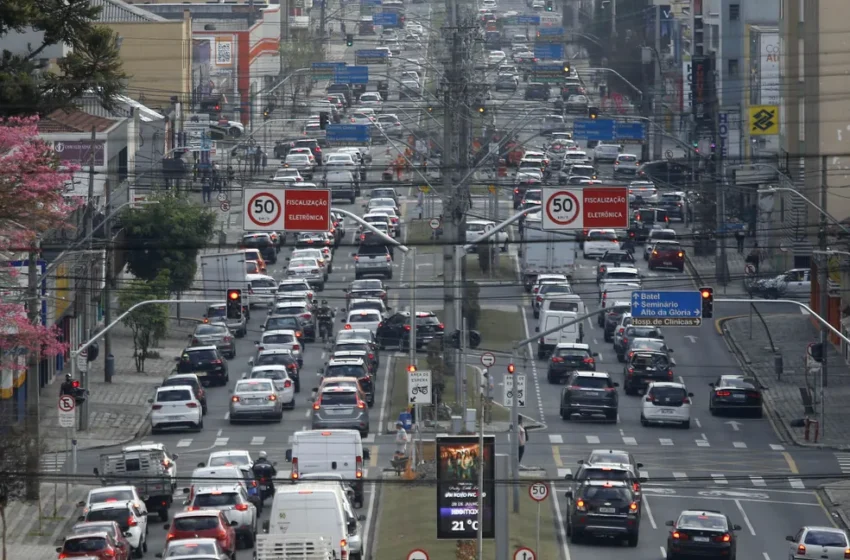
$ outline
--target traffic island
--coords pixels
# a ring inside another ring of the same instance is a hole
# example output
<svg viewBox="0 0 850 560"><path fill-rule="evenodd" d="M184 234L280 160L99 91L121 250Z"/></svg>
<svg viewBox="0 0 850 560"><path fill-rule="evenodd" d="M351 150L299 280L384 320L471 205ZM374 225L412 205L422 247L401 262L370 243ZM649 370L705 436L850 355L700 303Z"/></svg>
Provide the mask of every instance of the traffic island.
<svg viewBox="0 0 850 560"><path fill-rule="evenodd" d="M521 308L516 305L505 305L503 309L487 308L487 302L483 301L481 307L475 330L481 334L481 342L478 349L484 351L510 352L515 343L526 338Z"/></svg>
<svg viewBox="0 0 850 560"><path fill-rule="evenodd" d="M434 238L434 230L431 226L429 219L409 219L407 223L407 235L403 243L410 247L415 247L417 256L426 254L441 253L442 249L440 240Z"/></svg>
<svg viewBox="0 0 850 560"><path fill-rule="evenodd" d="M414 549L423 549L431 559L452 560L464 558L458 554L475 547L474 541L437 540L437 490L435 480L402 481L393 473L388 473L382 482L380 508L372 552L372 558L403 559ZM522 481L520 490L521 502L521 513L509 513L509 557L513 557L516 550L525 547L533 550L536 545L537 504L529 496L530 482ZM540 549L535 556L540 559L549 560L560 558L559 539L553 511L553 495L540 506ZM494 539L484 540L483 558L496 558Z"/></svg>
<svg viewBox="0 0 850 560"><path fill-rule="evenodd" d="M516 282L517 273L516 262L516 257L508 252L503 252L498 255L498 262L493 263L491 267L482 266L481 259L484 258L486 263L486 254L473 253L467 254L465 268L466 276L468 280L481 282L494 281L502 282L507 281Z"/></svg>

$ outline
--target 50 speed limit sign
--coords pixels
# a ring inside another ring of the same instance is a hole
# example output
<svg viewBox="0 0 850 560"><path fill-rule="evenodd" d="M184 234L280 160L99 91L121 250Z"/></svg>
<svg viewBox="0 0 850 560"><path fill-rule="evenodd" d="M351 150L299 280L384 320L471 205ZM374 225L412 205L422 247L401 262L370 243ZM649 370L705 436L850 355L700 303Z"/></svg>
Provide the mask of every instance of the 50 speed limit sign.
<svg viewBox="0 0 850 560"><path fill-rule="evenodd" d="M548 188L543 190L542 203L542 228L547 231L562 231L597 228L614 229L626 229L629 225L629 207L628 188L616 186L587 186L583 188Z"/></svg>
<svg viewBox="0 0 850 560"><path fill-rule="evenodd" d="M573 190L560 190L546 197L544 212L545 214L544 219L550 222L559 229L562 228L567 228L578 220L580 222L577 227L582 227L579 219L581 215L582 204L580 198L576 194Z"/></svg>
<svg viewBox="0 0 850 560"><path fill-rule="evenodd" d="M243 228L247 231L254 231L283 230L283 195L268 189L245 189L245 204L243 222Z"/></svg>

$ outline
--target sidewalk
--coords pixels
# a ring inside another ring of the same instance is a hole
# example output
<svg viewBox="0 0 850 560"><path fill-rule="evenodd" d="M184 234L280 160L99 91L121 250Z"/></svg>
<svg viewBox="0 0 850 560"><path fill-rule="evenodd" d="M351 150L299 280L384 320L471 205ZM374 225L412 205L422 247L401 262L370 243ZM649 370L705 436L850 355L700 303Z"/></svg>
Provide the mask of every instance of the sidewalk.
<svg viewBox="0 0 850 560"><path fill-rule="evenodd" d="M14 501L7 506L5 513L6 521L6 538L7 558L14 560L24 559L31 560L54 560L57 556L55 548L60 546L69 526L76 522L78 511L77 503L85 499L87 492L95 486L70 485L67 494L64 484L42 483L40 493L40 504Z"/></svg>
<svg viewBox="0 0 850 560"><path fill-rule="evenodd" d="M777 379L774 363L775 357L768 337L758 316L754 316L751 336L749 318L745 316L718 321L718 327L723 329L725 336L745 365L745 369L755 376L765 388L764 397L770 416L780 423L780 427L797 445L815 445L804 440L804 428L795 426L805 415L801 391L812 390L816 402L820 399L814 376L806 371L804 358L807 344L819 340L819 333L811 323L810 317L800 314L777 314L763 316L774 345L783 359L783 370L781 379ZM850 401L850 372L844 360L834 346L827 344L827 357L829 376L827 389L824 396L825 406L824 424L820 426L821 437L817 446L850 449L850 411L845 404ZM819 420L820 403L814 406L818 413L812 417Z"/></svg>
<svg viewBox="0 0 850 560"><path fill-rule="evenodd" d="M717 294L725 296L747 296L748 294L744 286L744 281L746 264L745 260L746 256L752 249L752 239L748 237L744 253L738 253L735 239L726 239L726 250L729 282L726 286L718 285L716 271L716 254L695 256L691 245L686 252L686 262L691 273L700 286L714 286ZM769 277L776 274L767 261L760 264L759 277Z"/></svg>
<svg viewBox="0 0 850 560"><path fill-rule="evenodd" d="M121 444L138 437L146 428L150 406L148 402L163 379L173 371L175 366L174 358L180 355L186 344L188 336L194 329L195 321L185 319L180 326L176 320L172 320L166 337L155 350L159 354L159 358L148 358L145 363L145 372L137 373L133 357L132 332L121 324L113 329L112 348L115 359L115 374L112 383L104 383L103 357L89 364L89 426L86 432L77 432L78 450L83 450ZM48 452L65 451L65 430L58 425L57 400L49 389L43 393L39 404L41 433ZM58 384L55 389L58 396Z"/></svg>
<svg viewBox="0 0 850 560"><path fill-rule="evenodd" d="M823 485L823 490L831 506L834 506L834 515L837 515L840 520L840 524L846 528L850 528L850 481L842 481Z"/></svg>

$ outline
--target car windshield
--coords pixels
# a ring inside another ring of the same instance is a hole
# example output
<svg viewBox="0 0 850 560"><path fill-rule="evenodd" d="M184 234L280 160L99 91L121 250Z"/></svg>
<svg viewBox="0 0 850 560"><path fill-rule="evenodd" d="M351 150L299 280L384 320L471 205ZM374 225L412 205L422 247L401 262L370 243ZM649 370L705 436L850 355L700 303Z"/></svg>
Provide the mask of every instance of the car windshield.
<svg viewBox="0 0 850 560"><path fill-rule="evenodd" d="M303 259L296 259L290 261L290 267L317 267L318 263L317 263L316 259L301 258Z"/></svg>
<svg viewBox="0 0 850 560"><path fill-rule="evenodd" d="M124 529L130 526L128 522L130 514L126 508L109 508L107 509L97 509L89 511L86 517L86 521L94 522L99 521L115 521Z"/></svg>
<svg viewBox="0 0 850 560"><path fill-rule="evenodd" d="M622 155L618 156L618 161L625 162L636 162L637 160L636 156L632 155Z"/></svg>
<svg viewBox="0 0 850 560"><path fill-rule="evenodd" d="M162 390L158 391L156 401L159 402L179 402L191 400L190 392L187 390L181 390L173 389L171 390Z"/></svg>
<svg viewBox="0 0 850 560"><path fill-rule="evenodd" d="M241 382L237 384L234 390L234 393L270 392L274 389L269 383L258 381L249 381L247 382ZM260 377L273 378L280 375L278 372L264 371L262 372L255 372L257 375L252 374L252 378Z"/></svg>
<svg viewBox="0 0 850 560"><path fill-rule="evenodd" d="M321 406L357 406L357 399L356 394L352 391L334 391L323 393L321 399Z"/></svg>
<svg viewBox="0 0 850 560"><path fill-rule="evenodd" d="M213 542L195 542L183 543L176 541L168 544L167 550L165 556L166 558L173 557L210 555L214 556L218 553L216 546Z"/></svg>
<svg viewBox="0 0 850 560"><path fill-rule="evenodd" d="M612 262L616 263L623 262L629 262L633 263L635 262L634 258L632 254L625 252L627 253L607 253L603 258L603 262Z"/></svg>
<svg viewBox="0 0 850 560"><path fill-rule="evenodd" d="M341 352L356 351L369 352L369 346L367 343L349 342L344 342L342 343L338 343L334 346L333 351L334 353Z"/></svg>
<svg viewBox="0 0 850 560"><path fill-rule="evenodd" d="M382 282L379 280L361 280L351 284L351 291L370 290L382 290L383 288Z"/></svg>
<svg viewBox="0 0 850 560"><path fill-rule="evenodd" d="M269 370L252 371L250 375L251 379L283 380L287 378L283 371L275 369ZM250 387L239 388L239 391L255 392L268 391L273 390L265 383L259 383Z"/></svg>
<svg viewBox="0 0 850 560"><path fill-rule="evenodd" d="M280 293L305 292L309 289L305 284L301 283L288 283L284 284L280 284L277 291Z"/></svg>
<svg viewBox="0 0 850 560"><path fill-rule="evenodd" d="M583 359L589 357L588 351L584 349L566 348L556 348L553 355L558 357L571 359L574 358L579 358Z"/></svg>
<svg viewBox="0 0 850 560"><path fill-rule="evenodd" d="M196 495L193 505L195 507L214 507L229 506L238 504L237 494L232 492L225 493L221 492L213 492L209 493L203 493Z"/></svg>
<svg viewBox="0 0 850 560"><path fill-rule="evenodd" d="M588 241L616 241L617 237L615 232L597 231L590 231L588 237Z"/></svg>
<svg viewBox="0 0 850 560"><path fill-rule="evenodd" d="M288 365L295 362L295 358L290 354L274 352L275 353L263 353L255 360L255 365Z"/></svg>
<svg viewBox="0 0 850 560"><path fill-rule="evenodd" d="M365 309L379 310L383 307L380 302L366 301L360 302L355 302L350 305L350 310L352 311Z"/></svg>
<svg viewBox="0 0 850 560"><path fill-rule="evenodd" d="M130 501L134 499L134 496L132 490L118 490L108 489L103 491L91 492L89 500L91 504L110 502L115 502Z"/></svg>
<svg viewBox="0 0 850 560"><path fill-rule="evenodd" d="M605 276L605 280L638 280L640 277L638 271L630 272L615 272L611 271L613 272L608 272Z"/></svg>
<svg viewBox="0 0 850 560"><path fill-rule="evenodd" d="M627 336L634 338L640 338L661 339L662 337L661 333L654 327L629 327L626 332Z"/></svg>
<svg viewBox="0 0 850 560"><path fill-rule="evenodd" d="M750 388L754 385L754 381L748 380L744 378L727 377L722 379L722 385L726 387Z"/></svg>
<svg viewBox="0 0 850 560"><path fill-rule="evenodd" d="M220 522L218 516L204 515L202 516L175 517L173 521L173 528L177 531L184 531L191 532L218 529Z"/></svg>
<svg viewBox="0 0 850 560"><path fill-rule="evenodd" d="M702 530L723 531L727 531L727 523L724 517L716 515L684 514L680 516L676 526L680 529L691 529Z"/></svg>
<svg viewBox="0 0 850 560"><path fill-rule="evenodd" d="M652 233L652 240L665 240L676 241L676 232L660 231L656 231Z"/></svg>
<svg viewBox="0 0 850 560"><path fill-rule="evenodd" d="M808 545L828 547L838 547L843 548L847 545L847 541L843 533L839 533L834 531L825 531L814 529L812 529L807 532L804 540L804 544Z"/></svg>
<svg viewBox="0 0 850 560"><path fill-rule="evenodd" d="M632 359L631 365L636 368L641 369L654 369L667 367L670 364L665 354L636 354Z"/></svg>
<svg viewBox="0 0 850 560"><path fill-rule="evenodd" d="M621 487L588 486L585 491L584 496L587 499L592 499L596 501L625 502L630 500L631 496L628 490L622 487Z"/></svg>
<svg viewBox="0 0 850 560"><path fill-rule="evenodd" d="M266 330L286 329L295 330L300 329L300 325L299 320L295 317L290 316L286 317L268 317L266 324Z"/></svg>
<svg viewBox="0 0 850 560"><path fill-rule="evenodd" d="M541 294L558 294L556 293L573 294L571 286L564 284L544 284L540 289L538 293Z"/></svg>
<svg viewBox="0 0 850 560"><path fill-rule="evenodd" d="M325 372L325 377L361 377L366 374L362 365L352 364L339 364L337 365L329 365Z"/></svg>
<svg viewBox="0 0 850 560"><path fill-rule="evenodd" d="M262 344L289 344L295 342L295 337L290 334L270 334L263 337Z"/></svg>
<svg viewBox="0 0 850 560"><path fill-rule="evenodd" d="M640 339L634 341L631 350L647 350L659 352L662 352L666 350L665 343L663 340L655 339Z"/></svg>
<svg viewBox="0 0 850 560"><path fill-rule="evenodd" d="M291 315L295 315L304 312L304 305L288 305L284 306L276 306L275 311L282 314Z"/></svg>
<svg viewBox="0 0 850 560"><path fill-rule="evenodd" d="M101 537L83 537L66 540L64 544L63 551L67 553L72 553L77 554L81 553L96 552L103 550L107 548L107 542L105 538Z"/></svg>
<svg viewBox="0 0 850 560"><path fill-rule="evenodd" d="M549 305L548 309L551 311L561 311L577 313L579 309L579 302L571 300L553 299Z"/></svg>
<svg viewBox="0 0 850 560"><path fill-rule="evenodd" d="M274 279L268 278L259 278L250 281L251 287L256 288L274 288L276 285Z"/></svg>
<svg viewBox="0 0 850 560"><path fill-rule="evenodd" d="M224 335L227 331L226 327L218 325L201 325L196 328L195 335Z"/></svg>

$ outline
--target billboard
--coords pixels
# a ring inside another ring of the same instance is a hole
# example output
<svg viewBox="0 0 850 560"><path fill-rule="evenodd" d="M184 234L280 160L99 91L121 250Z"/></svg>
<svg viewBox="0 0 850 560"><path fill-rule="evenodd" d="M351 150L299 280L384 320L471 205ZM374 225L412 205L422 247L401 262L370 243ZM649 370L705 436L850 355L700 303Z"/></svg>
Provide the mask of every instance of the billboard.
<svg viewBox="0 0 850 560"><path fill-rule="evenodd" d="M436 441L437 467L437 539L477 539L478 523L478 490L483 490L483 538L494 539L495 462L495 436L484 436L484 449L480 448L478 436L437 436ZM479 469L483 469L484 485L483 489L478 489Z"/></svg>
<svg viewBox="0 0 850 560"><path fill-rule="evenodd" d="M691 79L690 84L693 112L694 117L698 126L701 124L707 124L713 127L713 105L715 97L714 78L711 58L707 56L693 56L691 63Z"/></svg>
<svg viewBox="0 0 850 560"><path fill-rule="evenodd" d="M780 55L779 34L774 32L761 32L759 36L759 67L760 71L759 82L759 104L764 105L780 105Z"/></svg>

